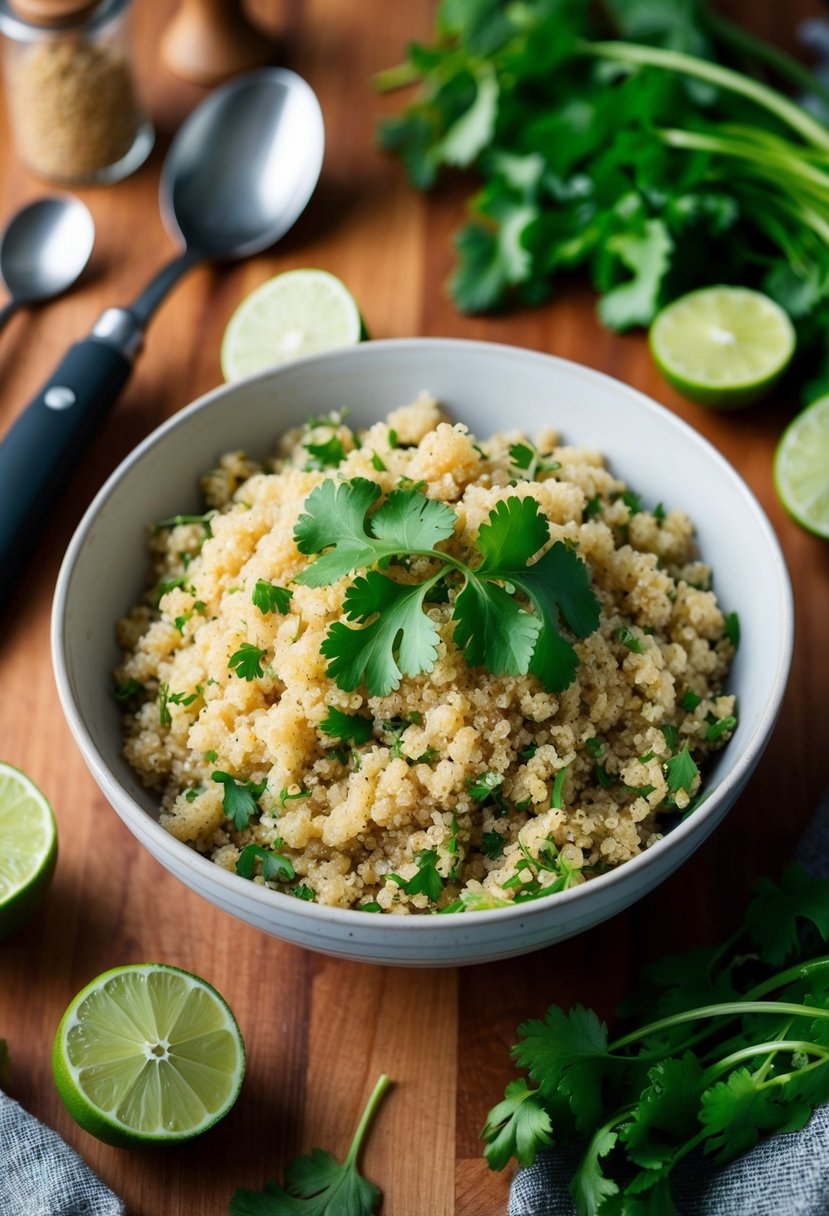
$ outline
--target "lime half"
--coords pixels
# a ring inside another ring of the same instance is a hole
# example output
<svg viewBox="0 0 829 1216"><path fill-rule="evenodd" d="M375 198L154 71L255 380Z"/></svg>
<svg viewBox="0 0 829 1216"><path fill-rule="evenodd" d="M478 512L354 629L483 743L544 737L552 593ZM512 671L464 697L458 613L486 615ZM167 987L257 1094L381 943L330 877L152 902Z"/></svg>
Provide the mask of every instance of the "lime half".
<svg viewBox="0 0 829 1216"><path fill-rule="evenodd" d="M731 409L743 407L761 398L784 372L795 350L796 336L791 320L780 306L762 293L741 287L715 286L694 291L676 300L657 315L650 328L650 348L656 364L669 383L690 400L713 409Z"/></svg>
<svg viewBox="0 0 829 1216"><path fill-rule="evenodd" d="M235 1103L244 1076L245 1052L241 1034L229 1006L212 986L195 975L164 964L135 964L114 969L99 976L77 995L63 1015L53 1046L53 1071L59 1094L76 1122L97 1138L120 1147L185 1141L199 1135L223 1117Z"/></svg>
<svg viewBox="0 0 829 1216"><path fill-rule="evenodd" d="M57 831L54 816L46 798L29 777L9 764L0 761L0 940L21 926L38 907L49 885L57 858Z"/></svg>
<svg viewBox="0 0 829 1216"><path fill-rule="evenodd" d="M223 337L220 356L222 372L227 381L234 381L303 356L358 343L363 336L363 324L359 309L353 297L341 281L330 273L317 269L300 269L280 274L266 282L244 299L230 318Z"/></svg>
<svg viewBox="0 0 829 1216"><path fill-rule="evenodd" d="M795 417L784 432L777 446L774 459L774 478L778 496L789 514L805 528L825 538L829 538L829 395L820 398Z"/></svg>

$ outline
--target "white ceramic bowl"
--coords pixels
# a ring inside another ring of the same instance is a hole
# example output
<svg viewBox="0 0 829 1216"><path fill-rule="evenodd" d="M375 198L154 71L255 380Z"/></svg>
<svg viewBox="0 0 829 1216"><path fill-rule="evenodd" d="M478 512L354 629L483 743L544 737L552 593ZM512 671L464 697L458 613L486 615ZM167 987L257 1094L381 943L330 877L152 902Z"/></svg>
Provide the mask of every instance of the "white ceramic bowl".
<svg viewBox="0 0 829 1216"><path fill-rule="evenodd" d="M578 933L619 912L667 878L717 826L742 789L769 739L782 699L791 661L793 620L790 582L776 538L761 508L733 468L694 430L640 393L583 366L519 348L453 340L414 339L376 342L300 361L238 384L217 388L169 420L140 444L107 481L83 518L68 549L57 583L52 622L53 661L63 710L83 756L106 798L145 847L184 883L236 917L296 944L356 960L405 965L443 965L484 961L526 952ZM223 451L242 448L259 457L270 453L281 430L312 415L348 406L351 424L366 426L427 388L479 436L519 426L531 434L552 424L567 442L596 446L608 457L612 470L650 502L685 509L697 526L702 557L713 567L716 592L725 608L739 612L743 637L728 685L738 698L740 728L706 775L707 798L698 810L647 852L578 888L513 908L443 916L387 917L324 907L274 892L221 869L159 827L157 801L122 759L120 714L112 696L111 671L119 658L113 623L137 600L144 585L146 527L152 520L199 508L198 477Z"/></svg>

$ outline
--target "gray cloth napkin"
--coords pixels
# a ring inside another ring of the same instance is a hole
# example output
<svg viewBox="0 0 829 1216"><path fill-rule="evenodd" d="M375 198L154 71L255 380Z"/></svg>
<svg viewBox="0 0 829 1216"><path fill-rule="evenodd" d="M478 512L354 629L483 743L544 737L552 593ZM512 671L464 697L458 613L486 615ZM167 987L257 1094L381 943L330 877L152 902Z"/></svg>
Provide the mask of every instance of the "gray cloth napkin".
<svg viewBox="0 0 829 1216"><path fill-rule="evenodd" d="M0 1091L0 1216L124 1216L125 1206L95 1175L76 1153L57 1134L30 1115L17 1103Z"/></svg>
<svg viewBox="0 0 829 1216"><path fill-rule="evenodd" d="M699 1155L678 1168L671 1188L679 1216L829 1216L829 1106L818 1109L802 1131L773 1136L727 1166L718 1168ZM539 1154L533 1166L518 1171L511 1186L508 1216L574 1216L575 1210L568 1188L579 1158L575 1151L551 1151ZM814 877L829 878L829 795L827 791L794 856Z"/></svg>

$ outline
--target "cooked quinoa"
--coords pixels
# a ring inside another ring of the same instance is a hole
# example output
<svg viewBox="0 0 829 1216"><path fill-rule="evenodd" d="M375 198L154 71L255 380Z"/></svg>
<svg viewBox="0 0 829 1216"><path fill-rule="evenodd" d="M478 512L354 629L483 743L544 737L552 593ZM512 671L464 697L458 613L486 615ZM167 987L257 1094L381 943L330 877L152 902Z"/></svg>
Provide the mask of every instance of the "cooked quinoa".
<svg viewBox="0 0 829 1216"><path fill-rule="evenodd" d="M734 649L729 626L696 550L692 523L683 511L644 507L595 449L563 445L552 431L534 436L542 471L517 469L510 447L528 441L516 430L478 442L426 395L356 436L337 416L286 433L274 458L260 464L241 452L226 454L202 482L209 513L202 521L180 516L151 530L152 588L117 628L125 658L115 674L125 712L125 756L146 784L161 794L161 823L170 833L232 872L240 861L250 879L322 904L397 914L498 906L583 882L634 857L657 841L698 796L705 757L727 741L736 725L734 697L723 691ZM598 629L574 645L580 662L573 683L552 694L533 676L496 675L470 666L453 641L452 600L425 605L442 639L435 667L382 697L341 690L327 674L321 645L331 624L342 618L343 597L353 575L318 589L291 582L312 560L298 552L292 533L309 493L326 478L370 478L387 494L409 478L428 496L452 504L458 525L444 548L465 560L474 554L478 529L501 499L532 496L549 523L550 541L565 540L585 563L602 612ZM331 707L371 720L370 740L346 745L319 730ZM258 580L292 591L286 610L263 613L253 600ZM228 662L246 643L262 651L261 675L244 679ZM232 819L227 787L248 792L249 816Z"/></svg>

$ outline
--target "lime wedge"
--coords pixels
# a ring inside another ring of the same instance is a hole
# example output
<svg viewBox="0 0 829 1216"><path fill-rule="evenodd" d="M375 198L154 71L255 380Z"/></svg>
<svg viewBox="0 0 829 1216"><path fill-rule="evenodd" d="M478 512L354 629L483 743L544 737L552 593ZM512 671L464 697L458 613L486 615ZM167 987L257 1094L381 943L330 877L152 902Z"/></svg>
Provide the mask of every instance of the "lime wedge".
<svg viewBox="0 0 829 1216"><path fill-rule="evenodd" d="M223 337L220 356L222 372L227 381L234 381L303 356L358 343L364 335L362 318L355 300L341 281L328 272L317 269L299 269L280 274L266 282L244 299L230 318Z"/></svg>
<svg viewBox="0 0 829 1216"><path fill-rule="evenodd" d="M0 760L0 940L21 926L40 904L51 880L57 857L57 829L51 808L44 795L26 774Z"/></svg>
<svg viewBox="0 0 829 1216"><path fill-rule="evenodd" d="M84 1129L101 1140L120 1147L179 1142L196 1137L223 1117L235 1103L244 1076L245 1048L236 1020L223 998L203 979L175 967L151 963L118 967L97 977L72 1000L59 1025L53 1048L53 1072L58 1091L71 1115Z"/></svg>
<svg viewBox="0 0 829 1216"><path fill-rule="evenodd" d="M829 538L829 394L814 402L792 420L779 441L774 458L774 479L779 498L790 515L806 529L824 538Z"/></svg>
<svg viewBox="0 0 829 1216"><path fill-rule="evenodd" d="M784 372L795 350L796 336L791 320L781 307L762 293L741 287L715 286L694 291L676 300L657 315L650 328L650 348L656 364L669 383L689 400L714 409L739 409L757 400L767 392Z"/></svg>

